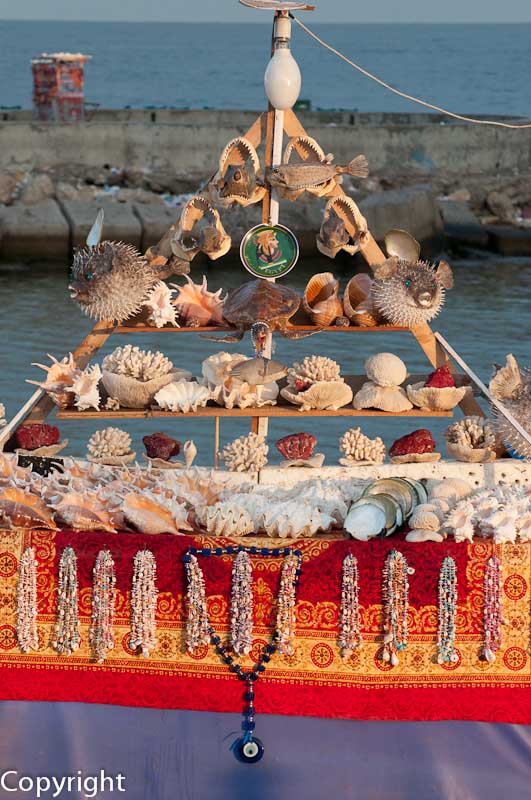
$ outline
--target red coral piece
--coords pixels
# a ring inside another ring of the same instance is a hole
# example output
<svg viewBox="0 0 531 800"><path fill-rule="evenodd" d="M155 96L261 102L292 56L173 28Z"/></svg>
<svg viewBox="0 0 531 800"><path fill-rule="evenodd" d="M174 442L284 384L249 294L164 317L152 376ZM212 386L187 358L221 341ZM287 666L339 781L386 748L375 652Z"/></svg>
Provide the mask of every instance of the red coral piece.
<svg viewBox="0 0 531 800"><path fill-rule="evenodd" d="M310 386L313 384L309 381L305 381L301 379L296 379L294 383L294 386L297 392L303 392L310 388Z"/></svg>
<svg viewBox="0 0 531 800"><path fill-rule="evenodd" d="M314 449L317 443L317 438L311 434L302 432L286 436L278 440L275 445L283 457L288 460L308 460L313 454Z"/></svg>
<svg viewBox="0 0 531 800"><path fill-rule="evenodd" d="M143 443L146 449L146 454L148 458L159 458L168 462L174 456L179 455L181 448L181 443L178 441L161 432L158 432L151 435L147 435L143 437Z"/></svg>
<svg viewBox="0 0 531 800"><path fill-rule="evenodd" d="M430 453L434 451L436 444L429 430L425 429L419 429L409 434L404 436L395 441L390 449L389 453L390 457L406 455L414 453Z"/></svg>
<svg viewBox="0 0 531 800"><path fill-rule="evenodd" d="M454 388L456 385L452 373L447 365L440 367L430 374L424 387L437 388Z"/></svg>
<svg viewBox="0 0 531 800"><path fill-rule="evenodd" d="M17 447L25 450L32 451L42 447L56 445L60 440L60 432L57 427L45 424L35 423L29 423L19 427L15 434L15 440Z"/></svg>

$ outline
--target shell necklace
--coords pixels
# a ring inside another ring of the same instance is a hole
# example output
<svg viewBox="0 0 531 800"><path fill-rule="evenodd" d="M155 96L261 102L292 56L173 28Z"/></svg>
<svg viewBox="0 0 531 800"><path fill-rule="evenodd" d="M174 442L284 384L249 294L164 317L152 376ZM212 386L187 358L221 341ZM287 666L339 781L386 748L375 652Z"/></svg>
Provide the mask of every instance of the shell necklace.
<svg viewBox="0 0 531 800"><path fill-rule="evenodd" d="M363 641L361 629L359 602L359 591L358 564L357 560L351 553L344 558L343 565L340 622L338 642L342 657L348 657L352 651L361 648Z"/></svg>
<svg viewBox="0 0 531 800"><path fill-rule="evenodd" d="M193 653L197 647L211 643L221 660L236 677L245 684L242 730L245 734L236 740L231 748L236 758L243 763L256 763L263 757L264 747L261 741L254 736L255 724L255 684L266 670L266 666L275 652L286 655L292 655L294 651L296 589L300 574L302 559L301 551L288 548L266 548L235 546L220 548L190 548L183 557L187 581L187 601L186 644L188 652ZM249 555L258 555L266 557L284 557L281 574L277 606L276 625L269 642L252 668L246 671L235 660L209 620L206 597L204 576L197 555L209 557L235 554L232 573L231 612L231 648L236 655L250 653L252 642L252 570Z"/></svg>
<svg viewBox="0 0 531 800"><path fill-rule="evenodd" d="M456 563L452 557L446 556L440 570L438 588L438 637L437 641L438 661L440 665L447 663L456 663L459 657L455 650L455 623L457 611L457 576Z"/></svg>
<svg viewBox="0 0 531 800"><path fill-rule="evenodd" d="M398 653L407 648L408 632L408 600L409 586L408 575L413 574L415 569L408 566L406 559L399 551L392 550L387 557L383 571L383 616L384 646L382 652L382 660L390 663L391 667L399 664Z"/></svg>

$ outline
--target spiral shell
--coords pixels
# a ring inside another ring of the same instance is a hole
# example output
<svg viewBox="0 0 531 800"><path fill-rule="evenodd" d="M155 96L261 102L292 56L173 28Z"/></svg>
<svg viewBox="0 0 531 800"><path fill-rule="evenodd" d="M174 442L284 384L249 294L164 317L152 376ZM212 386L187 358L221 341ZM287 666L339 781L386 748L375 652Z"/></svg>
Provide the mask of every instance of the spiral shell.
<svg viewBox="0 0 531 800"><path fill-rule="evenodd" d="M362 327L374 327L380 324L381 320L379 315L372 302L371 295L372 280L368 274L364 273L360 273L351 278L346 287L343 298L343 306L346 315L354 325Z"/></svg>
<svg viewBox="0 0 531 800"><path fill-rule="evenodd" d="M343 307L339 297L339 282L331 272L325 272L313 276L308 283L304 292L302 304L312 323L320 327L325 327L330 325L339 317L343 316Z"/></svg>

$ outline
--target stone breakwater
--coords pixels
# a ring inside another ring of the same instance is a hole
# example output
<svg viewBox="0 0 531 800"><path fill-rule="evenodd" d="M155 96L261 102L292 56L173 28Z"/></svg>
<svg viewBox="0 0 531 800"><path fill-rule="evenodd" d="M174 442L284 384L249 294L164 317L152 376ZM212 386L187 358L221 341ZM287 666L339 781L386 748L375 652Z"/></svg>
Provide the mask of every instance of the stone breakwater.
<svg viewBox="0 0 531 800"><path fill-rule="evenodd" d="M156 242L179 215L179 208L216 169L218 155L228 140L246 131L257 115L253 112L160 110L97 111L82 125L44 125L33 122L29 111L0 113L0 259L69 258L72 248L83 242L99 206L106 207L106 237L123 239L143 249ZM444 228L458 246L488 248L511 254L531 252L531 132L441 123L441 118L419 114L361 114L345 112L304 112L299 115L304 126L340 164L362 152L368 157L372 175L366 182L345 179L344 188L359 204L377 240L391 227L407 227L420 241L440 243ZM324 202L304 201L283 204L282 221L297 232L303 252L315 253L315 236L319 228ZM249 226L259 221L259 208L224 213L224 221L236 245Z"/></svg>

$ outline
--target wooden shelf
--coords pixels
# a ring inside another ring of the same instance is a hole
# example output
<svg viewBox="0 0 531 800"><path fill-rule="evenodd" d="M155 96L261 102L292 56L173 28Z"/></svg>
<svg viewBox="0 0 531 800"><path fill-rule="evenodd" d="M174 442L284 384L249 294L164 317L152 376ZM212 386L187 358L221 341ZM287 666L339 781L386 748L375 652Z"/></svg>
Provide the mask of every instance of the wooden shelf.
<svg viewBox="0 0 531 800"><path fill-rule="evenodd" d="M57 419L66 420L101 419L115 419L162 418L170 417L177 418L218 417L228 418L251 417L370 417L374 416L391 418L396 417L452 417L454 412L431 412L416 408L410 411L396 414L370 409L358 411L349 405L335 411L323 410L299 411L299 407L289 403L280 394L276 405L258 408L230 409L218 406L211 402L205 407L189 413L163 411L156 407L138 410L130 409L122 409L118 411L96 410L80 411L71 409L57 411ZM367 379L366 376L351 375L344 377L355 395ZM427 380L425 375L413 375L408 377L405 385ZM458 385L466 385L467 380L461 376L456 376Z"/></svg>
<svg viewBox="0 0 531 800"><path fill-rule="evenodd" d="M113 333L120 334L143 333L205 333L220 334L234 332L234 328L218 326L198 327L176 327L168 325L163 328L157 328L147 324L147 312L143 312L137 316L116 327ZM290 328L296 331L304 331L319 332L323 331L334 332L410 332L409 328L400 326L384 325L371 328L354 326L345 327L331 326L320 328L312 324L304 312L299 310L293 319Z"/></svg>

